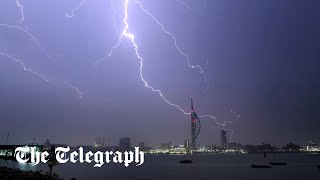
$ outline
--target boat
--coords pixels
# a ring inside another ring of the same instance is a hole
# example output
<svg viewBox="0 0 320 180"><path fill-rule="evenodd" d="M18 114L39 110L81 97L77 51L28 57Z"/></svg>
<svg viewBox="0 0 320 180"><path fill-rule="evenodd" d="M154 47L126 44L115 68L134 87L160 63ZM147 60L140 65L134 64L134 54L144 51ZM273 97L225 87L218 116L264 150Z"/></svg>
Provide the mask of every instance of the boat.
<svg viewBox="0 0 320 180"><path fill-rule="evenodd" d="M193 161L192 160L192 156L188 158L187 159L186 155L184 155L183 159L179 161L179 163L188 164L192 163Z"/></svg>
<svg viewBox="0 0 320 180"><path fill-rule="evenodd" d="M283 166L288 164L285 162L269 162L270 165L282 165Z"/></svg>
<svg viewBox="0 0 320 180"><path fill-rule="evenodd" d="M185 164L189 164L193 162L192 159L192 154L191 153L187 151L187 154L184 155L182 160L179 161L179 163ZM187 157L188 153L190 153L190 157Z"/></svg>
<svg viewBox="0 0 320 180"><path fill-rule="evenodd" d="M270 168L273 166L266 164L254 164L250 166L253 168Z"/></svg>
<svg viewBox="0 0 320 180"><path fill-rule="evenodd" d="M276 149L275 144L273 149L274 149L273 155L274 153L274 161L273 162L269 162L270 165L283 166L287 165L287 163L285 162L276 162L275 159L276 159L275 156L276 152L275 147Z"/></svg>
<svg viewBox="0 0 320 180"><path fill-rule="evenodd" d="M192 160L190 159L183 159L185 160L181 160L180 163L192 163Z"/></svg>

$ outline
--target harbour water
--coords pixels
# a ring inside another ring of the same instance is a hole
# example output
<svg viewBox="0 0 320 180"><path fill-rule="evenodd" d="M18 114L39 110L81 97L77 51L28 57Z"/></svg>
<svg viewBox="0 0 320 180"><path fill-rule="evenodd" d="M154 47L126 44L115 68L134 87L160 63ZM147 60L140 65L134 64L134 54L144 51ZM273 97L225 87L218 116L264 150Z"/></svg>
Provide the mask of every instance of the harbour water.
<svg viewBox="0 0 320 180"><path fill-rule="evenodd" d="M275 160L281 162L287 162L287 166L276 166L266 169L255 169L250 167L251 164L265 164L275 159L271 154L265 158L260 154L231 155L215 154L209 155L199 154L193 156L193 164L180 164L179 161L183 159L183 155L146 155L144 164L138 167L133 164L127 168L120 164L105 164L100 168L93 168L94 163L88 164L74 164L70 163L64 164L60 164L54 168L54 172L65 179L75 178L79 180L98 180L102 179L119 180L158 180L169 179L177 180L181 179L186 180L210 180L215 179L219 180L244 179L273 180L288 179L293 180L310 179L320 179L320 170L315 166L320 164L320 154L276 154ZM37 170L48 171L48 167L45 163L34 166L27 164L21 164L16 162L0 160L0 166L4 166L21 169L27 171L31 170L35 171Z"/></svg>

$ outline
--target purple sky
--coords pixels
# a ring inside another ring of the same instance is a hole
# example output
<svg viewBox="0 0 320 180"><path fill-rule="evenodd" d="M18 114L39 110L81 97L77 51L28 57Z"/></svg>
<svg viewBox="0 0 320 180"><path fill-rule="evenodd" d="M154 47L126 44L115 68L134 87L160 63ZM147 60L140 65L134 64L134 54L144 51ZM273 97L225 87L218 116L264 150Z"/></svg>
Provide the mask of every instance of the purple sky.
<svg viewBox="0 0 320 180"><path fill-rule="evenodd" d="M173 0L140 1L177 39L182 50L190 55L190 62L205 67L207 82L203 82L203 77L198 70L188 68L185 58L179 54L171 38L130 0L128 14L129 32L135 34L140 54L144 59L144 79L156 89L161 89L167 99L188 111L190 107L190 96L194 98L195 109L198 115L207 114L215 115L218 121L235 121L226 127L234 129L233 141L256 144L262 142L281 145L288 142L305 143L309 140L320 141L319 127L320 87L320 2L316 0L270 0L266 1L250 0L201 0L186 0L191 9L187 8ZM25 28L36 37L41 46L47 51L51 58L47 57L28 36L21 31L0 26L0 51L20 59L30 68L45 75L50 81L46 82L34 75L22 70L18 63L0 55L0 144L5 143L6 135L10 130L9 144L30 143L33 138L42 143L48 138L54 143L85 144L92 144L96 137L106 137L108 144L117 145L120 137L131 137L134 146L140 141L152 146L171 141L175 144L183 144L183 140L190 136L190 117L164 102L158 94L145 87L139 76L139 61L135 56L133 47L129 40L125 40L113 55L95 69L94 63L105 55L117 41L118 35L113 25L111 0L88 1L77 11L69 23L64 14L69 13L82 1L73 0L61 1L19 0L24 7L24 22L20 23L21 16L20 9L13 0L0 1L0 24L16 25ZM220 144L220 127L208 118L201 118L202 129L197 142L203 145ZM114 3L117 11L115 20L119 30L123 30L123 1L118 1ZM63 82L71 83L85 93L83 99L79 98L76 92ZM236 120L230 109L242 116Z"/></svg>

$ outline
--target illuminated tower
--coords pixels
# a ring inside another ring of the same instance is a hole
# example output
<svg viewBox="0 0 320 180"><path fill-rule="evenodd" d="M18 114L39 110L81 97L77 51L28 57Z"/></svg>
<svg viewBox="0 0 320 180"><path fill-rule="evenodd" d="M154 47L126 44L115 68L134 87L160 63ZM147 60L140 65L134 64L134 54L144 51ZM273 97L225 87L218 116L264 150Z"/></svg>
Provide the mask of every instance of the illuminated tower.
<svg viewBox="0 0 320 180"><path fill-rule="evenodd" d="M196 144L196 140L200 132L201 125L200 120L196 113L194 111L193 105L193 101L191 97L191 111L192 109L191 116L191 146L191 150L195 150L197 149Z"/></svg>

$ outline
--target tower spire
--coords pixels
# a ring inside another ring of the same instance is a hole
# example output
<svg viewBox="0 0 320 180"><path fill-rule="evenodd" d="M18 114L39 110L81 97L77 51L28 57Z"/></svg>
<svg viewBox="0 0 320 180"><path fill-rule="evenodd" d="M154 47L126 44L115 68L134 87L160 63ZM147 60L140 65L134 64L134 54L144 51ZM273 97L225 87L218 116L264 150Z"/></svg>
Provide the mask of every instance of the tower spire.
<svg viewBox="0 0 320 180"><path fill-rule="evenodd" d="M191 109L193 113L194 111L193 104L193 100L191 96Z"/></svg>
<svg viewBox="0 0 320 180"><path fill-rule="evenodd" d="M191 115L191 150L195 150L197 149L196 146L196 140L200 132L200 130L201 126L199 117L197 115L194 110L193 104L193 100L191 97L191 109L192 111L190 115Z"/></svg>

